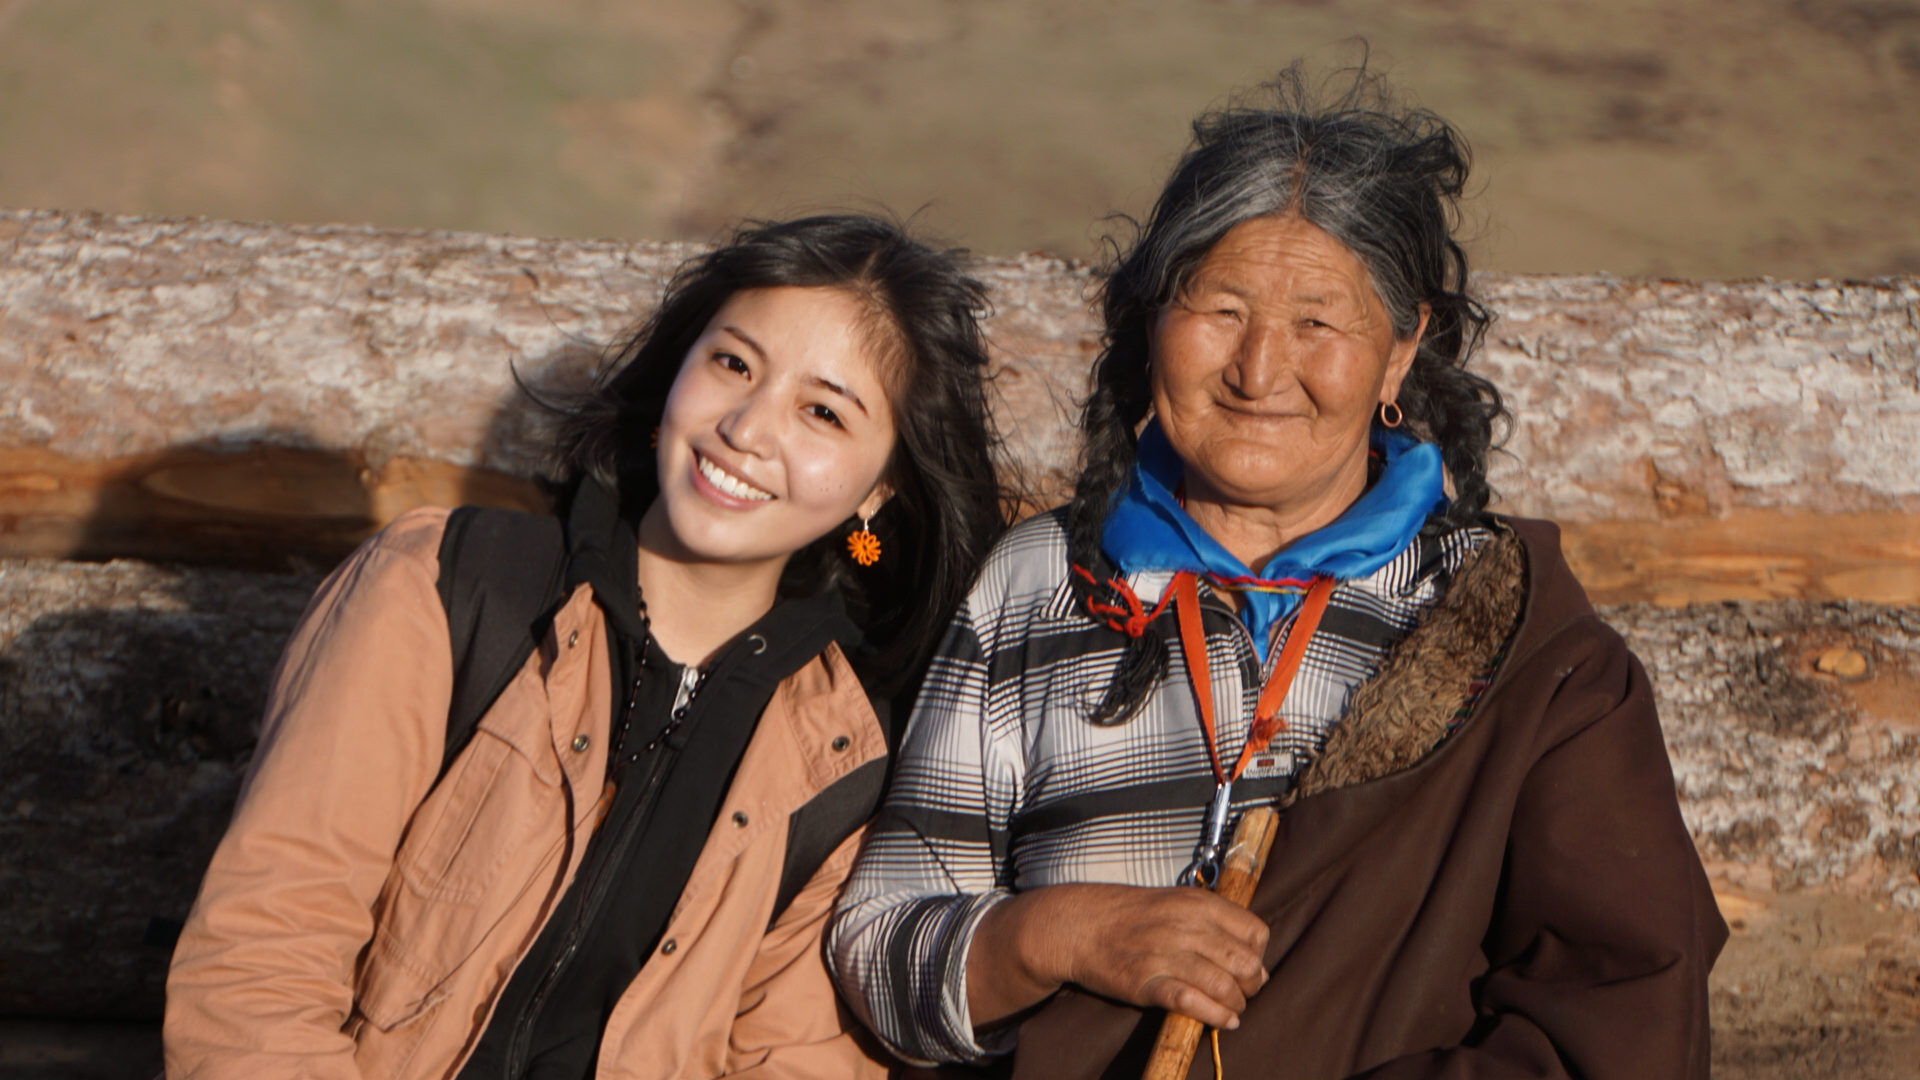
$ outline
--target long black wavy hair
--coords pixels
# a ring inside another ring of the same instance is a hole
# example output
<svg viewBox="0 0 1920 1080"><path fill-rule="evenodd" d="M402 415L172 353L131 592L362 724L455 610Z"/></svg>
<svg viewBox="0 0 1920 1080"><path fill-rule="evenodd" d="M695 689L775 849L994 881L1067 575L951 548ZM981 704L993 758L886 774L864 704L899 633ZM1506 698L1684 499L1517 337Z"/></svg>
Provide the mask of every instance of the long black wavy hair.
<svg viewBox="0 0 1920 1080"><path fill-rule="evenodd" d="M747 222L727 242L679 268L658 306L615 356L591 390L572 403L560 421L553 466L561 498L589 474L619 491L623 506L642 511L658 494L657 459L651 443L672 384L693 345L727 301L740 291L779 287L830 287L845 290L867 308L869 332L888 362L882 373L895 420L895 445L883 477L895 492L870 524L883 543L885 556L873 567L858 567L847 554L845 536L858 524L855 518L790 557L781 582L782 595L809 595L839 587L867 639L861 674L896 689L925 659L1007 519L993 461L997 445L983 387L989 359L980 323L988 308L986 288L960 268L964 253L924 245L895 223L860 214L836 214L779 222Z"/></svg>
<svg viewBox="0 0 1920 1080"><path fill-rule="evenodd" d="M1399 106L1384 79L1362 67L1333 77L1347 85L1330 95L1313 87L1297 62L1253 95L1196 119L1193 142L1176 166L1145 224L1111 267L1101 295L1106 334L1082 417L1085 454L1068 515L1074 562L1098 567L1102 526L1135 461L1136 432L1150 410L1149 340L1156 318L1178 295L1190 273L1232 228L1254 218L1296 215L1337 239L1365 265L1400 341L1418 331L1422 305L1429 310L1427 327L1396 400L1412 433L1439 446L1455 491L1449 509L1427 528L1448 530L1477 518L1491 497L1485 474L1496 422L1507 415L1497 388L1466 368L1491 318L1470 290L1468 258L1454 235L1460 219L1459 203L1470 168L1470 150L1449 124L1429 111ZM1151 634L1136 640L1095 720L1114 724L1130 717L1166 668L1165 645Z"/></svg>

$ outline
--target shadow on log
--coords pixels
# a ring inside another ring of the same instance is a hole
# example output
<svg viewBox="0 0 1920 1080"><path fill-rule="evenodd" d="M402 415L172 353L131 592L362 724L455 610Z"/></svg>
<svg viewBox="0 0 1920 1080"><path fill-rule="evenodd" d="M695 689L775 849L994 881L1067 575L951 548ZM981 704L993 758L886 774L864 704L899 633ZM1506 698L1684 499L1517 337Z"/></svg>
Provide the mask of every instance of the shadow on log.
<svg viewBox="0 0 1920 1080"><path fill-rule="evenodd" d="M278 432L247 448L190 446L118 461L71 464L47 454L46 516L8 515L16 539L40 524L66 533L48 540L58 549L105 565L41 560L0 560L0 836L0 1016L157 1019L173 941L227 820L257 737L268 684L285 640L323 574L400 510L424 503L542 509L545 500L532 481L490 470L395 458L375 469L355 454L289 448L299 435ZM501 408L487 438L507 442L531 438L524 409Z"/></svg>
<svg viewBox="0 0 1920 1080"><path fill-rule="evenodd" d="M474 504L526 510L541 510L546 502L533 481L489 470L395 457L376 467L359 454L291 448L265 441L242 446L187 446L156 454L81 463L44 453L12 478L17 489L31 484L45 492L39 498L16 495L3 527L16 547L28 552L92 561L119 558L280 571L330 568L398 513L415 506Z"/></svg>
<svg viewBox="0 0 1920 1080"><path fill-rule="evenodd" d="M265 690L281 647L319 579L310 575L265 575L239 571L170 569L122 561L75 570L75 564L32 560L0 563L0 760L0 852L0 1015L156 1017L171 943L166 924L188 911L204 866L226 824L239 779L255 742Z"/></svg>

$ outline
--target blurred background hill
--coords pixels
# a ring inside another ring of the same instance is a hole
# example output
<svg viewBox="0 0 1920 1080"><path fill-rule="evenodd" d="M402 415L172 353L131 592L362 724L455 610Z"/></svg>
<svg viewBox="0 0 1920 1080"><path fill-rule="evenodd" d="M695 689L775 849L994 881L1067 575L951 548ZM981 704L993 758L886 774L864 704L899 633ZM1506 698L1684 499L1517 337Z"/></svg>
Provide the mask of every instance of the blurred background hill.
<svg viewBox="0 0 1920 1080"><path fill-rule="evenodd" d="M1191 115L1302 55L1325 65L1356 60L1364 36L1375 68L1463 129L1479 156L1470 227L1482 266L1511 271L1810 278L1920 272L1920 0L471 0L0 0L0 206L509 232L558 237L705 239L739 216L882 203L963 244L994 255L1033 249L1097 259L1109 212L1141 213L1183 142Z"/></svg>

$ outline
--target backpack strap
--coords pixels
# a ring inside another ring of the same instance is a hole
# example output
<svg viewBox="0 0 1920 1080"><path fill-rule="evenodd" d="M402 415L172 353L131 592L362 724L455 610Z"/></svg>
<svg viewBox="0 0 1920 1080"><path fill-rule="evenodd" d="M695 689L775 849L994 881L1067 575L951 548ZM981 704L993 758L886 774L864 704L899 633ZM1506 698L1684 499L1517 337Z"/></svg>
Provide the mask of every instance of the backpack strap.
<svg viewBox="0 0 1920 1080"><path fill-rule="evenodd" d="M894 758L891 751L888 756L869 762L833 783L790 815L785 859L768 928L776 924L794 899L841 844L876 815L887 787ZM894 742L890 703L886 698L870 695L869 699L891 748Z"/></svg>
<svg viewBox="0 0 1920 1080"><path fill-rule="evenodd" d="M773 927L831 854L847 839L875 815L884 792L888 760L876 759L841 778L792 814L790 818L785 858L768 929Z"/></svg>
<svg viewBox="0 0 1920 1080"><path fill-rule="evenodd" d="M537 647L565 593L566 541L562 523L553 516L467 506L450 513L439 551L438 591L445 609L452 646L454 676L441 777L464 749L480 721Z"/></svg>

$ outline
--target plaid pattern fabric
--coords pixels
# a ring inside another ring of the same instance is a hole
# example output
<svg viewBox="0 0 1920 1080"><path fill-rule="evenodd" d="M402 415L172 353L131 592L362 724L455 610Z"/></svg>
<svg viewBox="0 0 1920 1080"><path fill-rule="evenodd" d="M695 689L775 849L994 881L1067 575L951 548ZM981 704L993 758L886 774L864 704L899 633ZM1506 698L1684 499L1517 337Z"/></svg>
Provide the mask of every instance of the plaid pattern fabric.
<svg viewBox="0 0 1920 1080"><path fill-rule="evenodd" d="M828 946L834 973L855 1010L898 1054L917 1062L979 1061L1011 1050L1011 1033L977 1042L966 1003L965 964L974 927L990 907L1015 892L1068 881L1172 886L1199 840L1215 784L1171 607L1152 628L1173 645L1167 674L1131 722L1099 728L1087 720L1104 697L1129 643L1125 636L1089 619L1070 586L1069 547L1062 511L1034 517L1011 531L993 553L934 659L906 733L893 785L835 915ZM1288 725L1235 785L1235 810L1283 795L1298 767L1317 754L1351 698L1490 533L1470 527L1439 537L1421 536L1382 570L1338 586L1281 710ZM1264 676L1245 625L1202 583L1203 607L1222 759L1230 767L1246 739ZM1150 609L1167 587L1172 575L1142 573L1128 582Z"/></svg>

